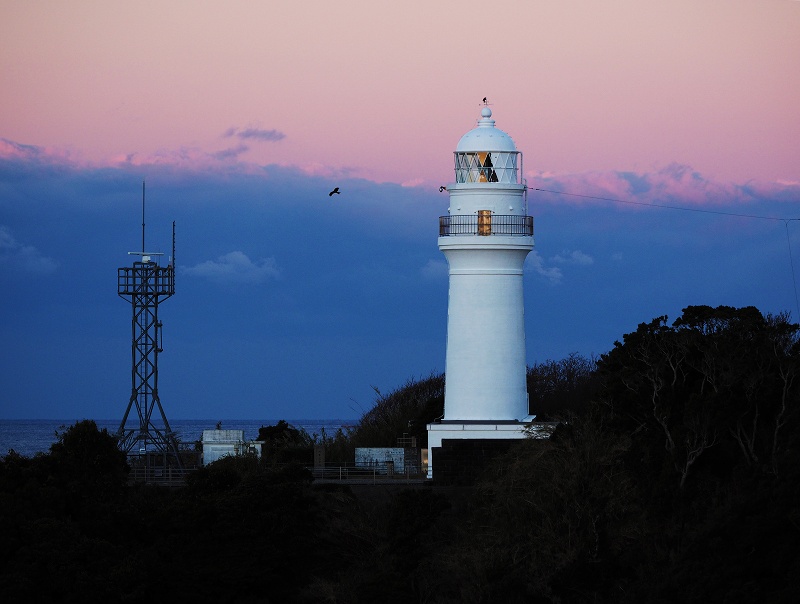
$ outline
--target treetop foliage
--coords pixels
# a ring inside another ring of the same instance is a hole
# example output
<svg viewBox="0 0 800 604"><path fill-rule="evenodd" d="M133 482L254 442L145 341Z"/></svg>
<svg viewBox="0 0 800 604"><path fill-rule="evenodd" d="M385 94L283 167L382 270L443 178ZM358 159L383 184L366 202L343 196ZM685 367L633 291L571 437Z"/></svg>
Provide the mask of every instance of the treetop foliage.
<svg viewBox="0 0 800 604"><path fill-rule="evenodd" d="M692 306L670 325L666 316L641 324L597 360L576 355L531 366L528 373L532 412L560 420L549 440L524 439L491 465L472 487L387 488L316 485L302 460L266 464L252 456L224 458L195 473L186 488L124 487L124 463L113 437L82 421L63 432L48 454L27 458L12 453L0 460L0 530L6 545L0 549L0 589L8 600L83 601L89 596L110 601L150 602L154 599L295 602L551 603L800 602L798 537L800 528L800 328L785 314L764 316L755 308ZM384 394L376 390L376 404L353 430L333 436L306 434L284 422L262 428L259 436L280 455L322 444L341 453L357 446L384 446L405 433L422 435L427 424L443 413L444 375L433 375ZM209 543L222 555L208 556Z"/></svg>
<svg viewBox="0 0 800 604"><path fill-rule="evenodd" d="M765 316L753 308L688 306L671 326L665 316L641 325L599 359L590 379L592 397L559 413L562 422L548 441L526 440L491 467L476 488L472 510L462 532L425 565L423 576L449 574L451 580L438 582L437 602L664 602L793 602L800 599L800 558L796 546L800 524L800 451L798 326L785 315ZM531 369L542 393L553 383L565 384L564 400L569 399L568 359Z"/></svg>
<svg viewBox="0 0 800 604"><path fill-rule="evenodd" d="M598 361L598 370L602 383L600 398L612 411L616 423L652 443L662 442L683 488L693 466L711 447L734 443L748 466L757 466L772 473L778 473L789 444L786 422L797 421L796 403L800 386L800 326L790 322L787 314L763 316L756 308L691 306L669 327L666 316L641 324Z"/></svg>
<svg viewBox="0 0 800 604"><path fill-rule="evenodd" d="M596 361L573 352L563 359L556 361L550 360L530 366L527 370L527 384L529 400L529 413L536 416L538 421L551 421L570 411L577 411L593 398L596 382L595 375Z"/></svg>
<svg viewBox="0 0 800 604"><path fill-rule="evenodd" d="M420 380L408 380L406 384L386 394L375 388L376 396L375 405L362 416L351 436L355 447L377 447L394 446L398 439L404 435L416 437L419 447L423 448L427 446L427 425L444 415L444 374L431 373L428 377Z"/></svg>

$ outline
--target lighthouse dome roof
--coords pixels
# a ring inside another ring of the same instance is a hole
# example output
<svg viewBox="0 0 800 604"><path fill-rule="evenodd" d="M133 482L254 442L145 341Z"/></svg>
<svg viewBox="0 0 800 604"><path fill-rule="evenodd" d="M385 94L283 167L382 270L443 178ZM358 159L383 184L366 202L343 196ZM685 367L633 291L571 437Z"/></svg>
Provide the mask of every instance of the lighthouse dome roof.
<svg viewBox="0 0 800 604"><path fill-rule="evenodd" d="M495 120L491 119L492 113L490 107L483 107L481 114L481 118L477 122L477 127L464 134L457 145L456 153L471 152L516 152L517 150L513 141L507 133L495 127Z"/></svg>

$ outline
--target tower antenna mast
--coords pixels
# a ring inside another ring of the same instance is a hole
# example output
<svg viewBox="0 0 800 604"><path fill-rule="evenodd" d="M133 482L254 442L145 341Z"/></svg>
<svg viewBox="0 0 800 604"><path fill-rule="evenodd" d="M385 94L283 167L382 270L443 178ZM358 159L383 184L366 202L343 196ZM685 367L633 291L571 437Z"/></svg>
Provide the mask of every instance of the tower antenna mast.
<svg viewBox="0 0 800 604"><path fill-rule="evenodd" d="M140 260L134 261L132 267L118 268L118 295L129 302L132 307L132 343L131 394L117 434L120 449L127 453L136 478L142 477L146 481L153 481L157 475L183 477L183 465L179 451L176 435L171 429L161 403L158 391L158 356L162 352L161 323L158 317L158 304L175 294L175 222L172 226L172 259L166 267L161 266L152 258L164 255L160 252L147 252L145 246L145 181L142 185L142 247L140 252L128 252L129 255L140 256Z"/></svg>
<svg viewBox="0 0 800 604"><path fill-rule="evenodd" d="M143 179L142 186L142 245L141 249L143 255L146 248L145 247L145 182Z"/></svg>

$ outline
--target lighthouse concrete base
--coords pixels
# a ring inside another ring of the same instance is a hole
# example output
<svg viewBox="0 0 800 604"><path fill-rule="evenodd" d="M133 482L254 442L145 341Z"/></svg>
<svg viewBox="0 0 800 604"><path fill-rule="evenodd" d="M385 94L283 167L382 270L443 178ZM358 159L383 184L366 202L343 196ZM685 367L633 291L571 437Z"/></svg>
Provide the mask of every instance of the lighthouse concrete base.
<svg viewBox="0 0 800 604"><path fill-rule="evenodd" d="M549 438L553 427L549 424L535 422L535 416L530 416L520 420L442 420L428 425L428 461L427 478L434 479L436 453L453 441L475 441L485 451L486 455L492 455L508 447L500 445L492 446L488 444L492 441L507 441L522 440L526 438Z"/></svg>

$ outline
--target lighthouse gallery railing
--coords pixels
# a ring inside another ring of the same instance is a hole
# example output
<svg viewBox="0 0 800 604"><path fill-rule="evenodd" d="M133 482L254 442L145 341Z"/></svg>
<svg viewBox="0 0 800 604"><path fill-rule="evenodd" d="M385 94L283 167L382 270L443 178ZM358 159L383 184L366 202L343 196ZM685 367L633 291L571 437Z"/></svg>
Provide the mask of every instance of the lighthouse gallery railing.
<svg viewBox="0 0 800 604"><path fill-rule="evenodd" d="M439 236L476 235L487 236L491 235L520 236L533 236L533 216L485 214L481 212L477 215L448 215L439 217Z"/></svg>

